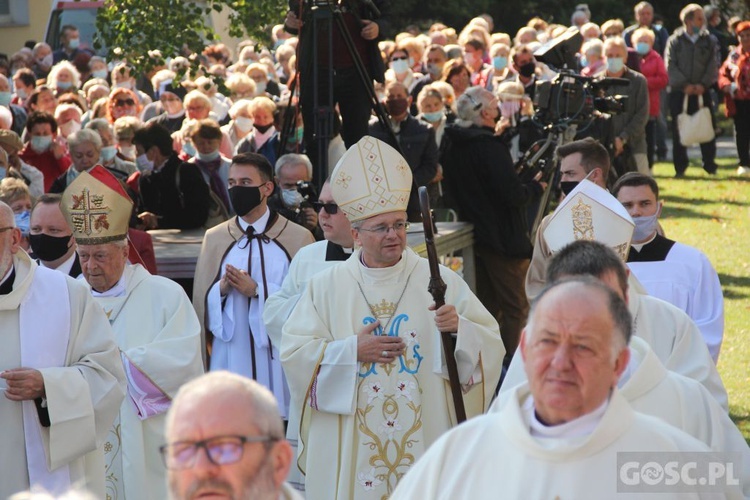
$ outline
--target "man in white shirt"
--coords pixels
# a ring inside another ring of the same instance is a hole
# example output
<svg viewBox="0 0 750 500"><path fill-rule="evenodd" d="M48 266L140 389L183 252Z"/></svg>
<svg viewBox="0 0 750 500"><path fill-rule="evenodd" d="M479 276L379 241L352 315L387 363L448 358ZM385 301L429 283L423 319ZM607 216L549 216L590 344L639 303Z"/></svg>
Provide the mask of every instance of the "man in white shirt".
<svg viewBox="0 0 750 500"><path fill-rule="evenodd" d="M652 177L632 172L621 176L613 186L612 193L625 207L635 223L635 229L627 262L630 269L649 294L672 304L687 313L699 328L714 361L718 361L724 330L724 300L719 278L707 256L697 249L671 240L658 233L658 221L662 207L658 185Z"/></svg>

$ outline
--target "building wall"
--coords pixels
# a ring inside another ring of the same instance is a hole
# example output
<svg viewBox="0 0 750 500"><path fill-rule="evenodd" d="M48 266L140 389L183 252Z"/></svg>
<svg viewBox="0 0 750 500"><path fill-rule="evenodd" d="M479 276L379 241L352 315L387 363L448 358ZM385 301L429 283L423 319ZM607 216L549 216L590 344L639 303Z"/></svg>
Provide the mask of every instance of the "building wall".
<svg viewBox="0 0 750 500"><path fill-rule="evenodd" d="M0 24L0 52L10 56L21 48L27 40L33 40L37 42L43 41L52 3L48 0L11 0L11 8L27 9L27 15L28 23L20 24Z"/></svg>

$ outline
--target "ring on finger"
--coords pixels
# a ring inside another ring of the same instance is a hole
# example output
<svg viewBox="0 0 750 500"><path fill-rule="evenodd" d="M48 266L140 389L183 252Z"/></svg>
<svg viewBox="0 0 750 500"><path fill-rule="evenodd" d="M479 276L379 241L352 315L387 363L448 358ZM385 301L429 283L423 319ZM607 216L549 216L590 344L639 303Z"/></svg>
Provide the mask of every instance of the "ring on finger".
<svg viewBox="0 0 750 500"><path fill-rule="evenodd" d="M385 358L389 357L389 355L388 351L384 350L382 352L382 357L387 357Z"/></svg>

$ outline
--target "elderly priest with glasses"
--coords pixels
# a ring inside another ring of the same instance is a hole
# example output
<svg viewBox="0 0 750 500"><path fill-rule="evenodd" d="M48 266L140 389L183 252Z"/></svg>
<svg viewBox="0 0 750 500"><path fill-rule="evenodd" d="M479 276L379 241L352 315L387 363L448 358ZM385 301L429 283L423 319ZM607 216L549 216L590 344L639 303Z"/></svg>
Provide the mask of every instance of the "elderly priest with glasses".
<svg viewBox="0 0 750 500"><path fill-rule="evenodd" d="M446 304L436 310L427 288L430 276L429 263L406 247L407 219L405 211L412 183L411 171L405 160L389 145L366 135L341 158L330 178L333 198L352 224L352 233L356 249L350 259L313 276L282 331L281 356L293 400L302 417L297 465L305 476L306 497L311 500L377 498L390 496L399 480L438 437L456 423L439 331L457 332L455 355L468 416L483 413L490 401L505 352L496 320L482 305L459 276L444 267L440 271L447 284Z"/></svg>
<svg viewBox="0 0 750 500"><path fill-rule="evenodd" d="M83 275L95 300L104 311L114 331L127 381L127 394L104 445L107 498L149 500L166 499L165 470L158 452L158 446L163 443L165 415L175 394L181 385L204 372L200 352L200 325L188 297L178 284L163 277L152 275L140 265L128 265L128 224L132 210L132 202L117 179L99 164L88 172L83 172L68 186L63 195L61 207L75 238Z"/></svg>

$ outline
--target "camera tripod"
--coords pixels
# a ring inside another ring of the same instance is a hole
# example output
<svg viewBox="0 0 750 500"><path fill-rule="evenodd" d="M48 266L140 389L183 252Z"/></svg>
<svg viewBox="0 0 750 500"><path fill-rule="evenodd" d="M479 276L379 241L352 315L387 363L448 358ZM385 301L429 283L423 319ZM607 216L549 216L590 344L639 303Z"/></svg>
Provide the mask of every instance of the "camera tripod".
<svg viewBox="0 0 750 500"><path fill-rule="evenodd" d="M333 28L338 29L345 46L347 53L354 65L358 79L367 94L371 109L388 135L392 146L403 154L383 103L379 100L370 76L343 17L345 11L352 14L360 26L362 20L359 16L357 7L364 6L377 18L381 14L371 0L309 0L305 8L309 10L308 15L297 15L301 19L307 19L311 26L312 62L311 71L301 75L302 78L310 78L313 86L312 103L306 102L303 106L312 104L312 112L306 116L313 116L313 139L315 146L313 183L320 189L325 181L329 158L328 149L330 142L334 135L334 78L336 77L333 65ZM411 217L420 211L414 182L408 210L410 220L421 220L419 216ZM286 143L286 139L294 128L293 119L286 119L283 127L281 142L282 146ZM298 60L298 69L305 62ZM304 127L310 127L310 123L305 123Z"/></svg>

